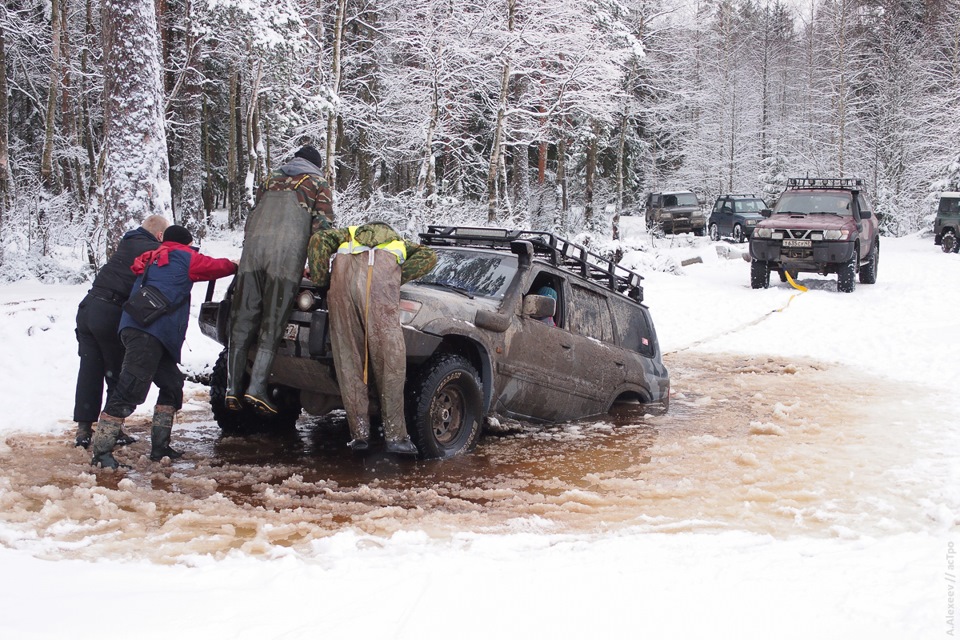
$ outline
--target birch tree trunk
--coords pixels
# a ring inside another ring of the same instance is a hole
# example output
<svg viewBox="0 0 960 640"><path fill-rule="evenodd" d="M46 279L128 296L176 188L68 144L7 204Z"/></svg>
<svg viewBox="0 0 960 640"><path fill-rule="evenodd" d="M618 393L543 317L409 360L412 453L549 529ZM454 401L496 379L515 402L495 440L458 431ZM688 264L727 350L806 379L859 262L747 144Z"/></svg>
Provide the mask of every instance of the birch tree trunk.
<svg viewBox="0 0 960 640"><path fill-rule="evenodd" d="M502 69L499 98L487 180L487 201L488 223L494 223L497 217L498 199L498 171L501 161L503 139L506 122L506 109L508 98L509 83L511 72L511 60L509 51L505 51ZM517 0L507 0L508 16L508 33L513 33L515 24L516 4Z"/></svg>
<svg viewBox="0 0 960 640"><path fill-rule="evenodd" d="M335 18L335 26L332 56L332 66L331 91L336 102L339 98L341 79L341 54L346 6L346 0L338 0ZM336 181L337 120L339 109L336 105L328 115L326 138L325 178L331 190L331 196L335 197Z"/></svg>
<svg viewBox="0 0 960 640"><path fill-rule="evenodd" d="M8 90L6 77L7 71L4 32L0 24L0 266L4 265L4 237L6 212L10 201L9 143L9 134L8 129L9 113L7 94Z"/></svg>
<svg viewBox="0 0 960 640"><path fill-rule="evenodd" d="M148 215L157 214L171 218L169 171L164 122L160 50L154 0L104 0L102 8L105 54L105 94L106 162L104 180L105 221L108 233L108 252L114 248L125 231L136 226Z"/></svg>

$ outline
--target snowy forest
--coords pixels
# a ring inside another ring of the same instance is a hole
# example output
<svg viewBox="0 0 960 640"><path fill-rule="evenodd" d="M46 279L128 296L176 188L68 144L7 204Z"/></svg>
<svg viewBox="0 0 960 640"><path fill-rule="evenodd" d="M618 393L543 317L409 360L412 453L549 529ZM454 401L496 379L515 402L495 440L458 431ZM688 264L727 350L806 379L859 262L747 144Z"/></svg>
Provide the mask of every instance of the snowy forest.
<svg viewBox="0 0 960 640"><path fill-rule="evenodd" d="M904 235L928 226L937 192L960 187L960 0L813 0L787 3L746 0L419 0L6 0L0 9L0 279L14 279L55 263L54 248L71 247L91 269L100 264L119 235L149 213L162 213L204 237L217 210L226 210L226 226L239 229L252 204L255 185L302 143L311 143L323 152L339 221L383 215L414 230L429 222L458 220L617 237L619 214L634 213L647 190L686 187L710 204L719 192L751 192L774 200L790 175L864 177L888 235Z"/></svg>

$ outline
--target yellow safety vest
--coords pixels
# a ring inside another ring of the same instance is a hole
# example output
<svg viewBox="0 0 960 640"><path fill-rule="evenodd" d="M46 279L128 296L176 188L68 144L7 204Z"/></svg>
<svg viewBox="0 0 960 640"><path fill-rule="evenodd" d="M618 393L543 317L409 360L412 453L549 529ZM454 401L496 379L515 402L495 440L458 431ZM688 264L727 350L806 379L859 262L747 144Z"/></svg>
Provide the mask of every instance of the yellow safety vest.
<svg viewBox="0 0 960 640"><path fill-rule="evenodd" d="M380 244L374 247L371 247L357 243L355 239L355 233L358 227L357 225L348 227L350 235L350 239L339 246L337 250L337 254L356 254L376 249L386 251L393 254L400 265L406 260L406 250L405 243L401 240L396 240Z"/></svg>

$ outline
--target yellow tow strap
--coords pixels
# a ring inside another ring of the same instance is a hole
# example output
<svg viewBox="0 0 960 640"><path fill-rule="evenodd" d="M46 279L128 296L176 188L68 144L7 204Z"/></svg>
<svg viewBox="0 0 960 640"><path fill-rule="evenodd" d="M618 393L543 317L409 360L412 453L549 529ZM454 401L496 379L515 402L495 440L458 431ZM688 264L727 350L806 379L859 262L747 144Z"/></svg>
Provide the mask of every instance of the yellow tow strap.
<svg viewBox="0 0 960 640"><path fill-rule="evenodd" d="M796 296L808 291L808 288L804 286L799 284L793 279L788 271L784 270L784 273L789 284L794 288L800 292L792 295L788 301L784 306L780 308L775 310L775 312L781 312L785 310Z"/></svg>

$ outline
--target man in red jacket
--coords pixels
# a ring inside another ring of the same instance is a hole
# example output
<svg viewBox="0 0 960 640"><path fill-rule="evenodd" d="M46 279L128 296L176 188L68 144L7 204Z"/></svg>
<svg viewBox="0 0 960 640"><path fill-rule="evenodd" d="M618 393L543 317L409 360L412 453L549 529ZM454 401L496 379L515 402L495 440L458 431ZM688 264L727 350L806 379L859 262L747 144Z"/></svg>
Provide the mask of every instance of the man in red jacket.
<svg viewBox="0 0 960 640"><path fill-rule="evenodd" d="M160 391L153 418L150 459L159 462L163 457L177 458L183 455L170 447L170 436L175 413L182 405L184 378L178 367L189 318L189 300L193 282L218 279L236 272L237 263L225 258L217 259L205 256L189 245L194 241L189 231L182 226L172 225L163 232L163 242L158 249L146 252L137 258L131 268L139 276L132 290L137 291L142 285L144 270L149 266L149 284L159 290L170 302L169 311L148 326L141 325L124 310L119 327L119 334L126 350L121 371L115 388L98 420L98 427L92 441L93 455L91 465L116 469L120 465L113 455L114 446L125 419L146 399L151 383L156 384Z"/></svg>

